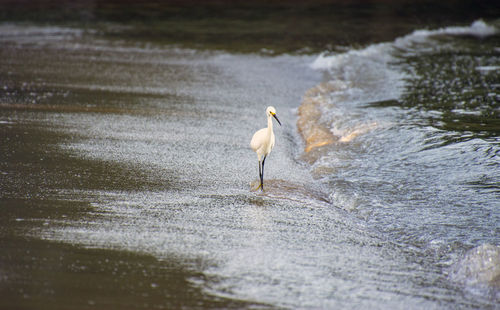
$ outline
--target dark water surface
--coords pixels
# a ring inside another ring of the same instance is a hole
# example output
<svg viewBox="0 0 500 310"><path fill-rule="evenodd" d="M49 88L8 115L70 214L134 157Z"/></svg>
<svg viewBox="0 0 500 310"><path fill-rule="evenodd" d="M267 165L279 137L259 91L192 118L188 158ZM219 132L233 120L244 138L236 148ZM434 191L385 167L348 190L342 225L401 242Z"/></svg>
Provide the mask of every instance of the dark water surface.
<svg viewBox="0 0 500 310"><path fill-rule="evenodd" d="M316 2L226 3L90 1L1 1L0 23L0 309L29 309L330 308L497 309L500 298L500 183L500 40L499 7L493 2L464 1L400 3ZM265 108L269 105L275 106L283 127L275 126L276 146L266 163L266 192L254 192L258 175L256 156L248 146L253 132L265 125ZM329 135L329 142L307 151L307 140L321 129ZM313 129L306 132L295 124L298 118Z"/></svg>

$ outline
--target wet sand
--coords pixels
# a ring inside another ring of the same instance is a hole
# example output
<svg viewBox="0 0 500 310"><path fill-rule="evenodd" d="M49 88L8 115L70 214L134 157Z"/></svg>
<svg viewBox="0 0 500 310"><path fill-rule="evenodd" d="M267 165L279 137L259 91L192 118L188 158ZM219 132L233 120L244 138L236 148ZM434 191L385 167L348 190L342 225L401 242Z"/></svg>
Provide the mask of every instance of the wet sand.
<svg viewBox="0 0 500 310"><path fill-rule="evenodd" d="M223 280L207 271L221 263L214 259L222 249L209 245L205 251L195 244L204 240L207 234L228 233L241 228L232 221L241 221L236 214L221 229L190 227L193 220L206 226L206 213L213 207L239 212L231 207L237 200L240 206L256 203L265 207L268 203L250 190L256 166L246 138L261 117L252 113L256 104L249 108L243 107L254 99L265 109L266 99L254 96L256 87L271 90L263 93L279 107L289 135L293 127L293 113L282 104L286 101L295 102L286 96L277 97L274 89L263 84L276 80L272 75L281 71L267 70L270 75L257 86L245 80L256 81L269 62L285 68L295 61L265 59L254 56L235 57L223 54L169 48L147 49L126 46L82 45L87 39L69 29L53 28L47 33L41 28L40 46L31 46L15 43L2 47L4 73L9 78L4 86L4 99L0 105L1 159L2 250L0 256L2 278L1 307L21 309L71 309L204 308L267 308L266 302L255 300L240 300L231 293L225 298L218 289L213 292L208 288ZM194 215L187 215L188 222L176 224L176 213L190 211ZM39 29L20 27L28 38L39 37ZM273 179L273 160L269 159L268 178ZM147 213L157 214L160 221L153 221ZM285 142L280 141L282 154L286 154ZM292 96L298 99L301 89L297 88ZM211 220L223 220L217 212ZM228 128L236 128L231 136L227 134ZM255 70L246 76L240 72ZM193 237L200 240L185 242ZM229 242L227 235L222 242Z"/></svg>
<svg viewBox="0 0 500 310"><path fill-rule="evenodd" d="M44 122L45 114L64 113L57 109L47 112L36 108L22 108L3 105L1 109L2 121L1 127L2 146L1 204L2 208L0 266L1 275L0 296L2 309L107 309L111 308L130 309L152 308L169 309L185 307L194 308L234 308L239 309L259 304L214 296L206 293L195 283L206 281L203 263L194 258L172 257L157 258L149 254L136 253L126 249L93 249L87 244L74 244L70 240L64 243L48 240L56 227L62 228L73 223L89 223L100 219L103 211L92 206L92 199L87 195L97 195L101 191L118 191L122 192L161 189L169 188L168 180L153 180L143 169L117 163L82 158L60 151L59 145L78 139L75 135L57 132L57 125ZM46 237L40 239L42 232Z"/></svg>

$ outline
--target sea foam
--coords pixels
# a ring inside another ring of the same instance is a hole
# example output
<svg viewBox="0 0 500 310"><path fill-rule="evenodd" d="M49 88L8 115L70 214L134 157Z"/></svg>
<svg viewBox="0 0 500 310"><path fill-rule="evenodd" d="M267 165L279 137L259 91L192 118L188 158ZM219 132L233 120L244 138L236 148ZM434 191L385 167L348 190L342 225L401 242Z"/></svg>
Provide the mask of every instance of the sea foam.
<svg viewBox="0 0 500 310"><path fill-rule="evenodd" d="M452 267L450 275L450 279L454 282L464 285L469 291L481 293L482 291L486 291L495 298L495 296L500 299L500 247L489 244L484 244L470 250L458 261Z"/></svg>

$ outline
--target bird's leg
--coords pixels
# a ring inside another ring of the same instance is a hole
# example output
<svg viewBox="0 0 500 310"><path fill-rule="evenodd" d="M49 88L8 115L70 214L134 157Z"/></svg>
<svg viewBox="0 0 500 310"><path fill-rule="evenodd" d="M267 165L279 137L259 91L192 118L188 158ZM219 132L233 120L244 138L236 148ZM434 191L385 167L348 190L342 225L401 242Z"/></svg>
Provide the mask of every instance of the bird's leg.
<svg viewBox="0 0 500 310"><path fill-rule="evenodd" d="M257 190L262 187L262 179L263 179L261 167L261 162L260 159L258 163L259 165L259 172L260 184L257 188L256 190Z"/></svg>
<svg viewBox="0 0 500 310"><path fill-rule="evenodd" d="M263 186L264 172L264 168L265 160L267 156L264 156L263 160L262 161L262 167L261 182L260 187L263 192Z"/></svg>

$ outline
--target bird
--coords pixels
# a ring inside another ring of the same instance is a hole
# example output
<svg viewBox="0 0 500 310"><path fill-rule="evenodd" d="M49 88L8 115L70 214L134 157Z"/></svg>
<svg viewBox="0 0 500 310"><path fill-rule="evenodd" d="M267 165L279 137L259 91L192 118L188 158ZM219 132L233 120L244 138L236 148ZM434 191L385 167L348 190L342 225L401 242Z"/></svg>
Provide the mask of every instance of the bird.
<svg viewBox="0 0 500 310"><path fill-rule="evenodd" d="M250 143L251 148L257 153L259 168L260 185L257 187L257 191L259 188L263 191L263 186L264 168L265 160L272 150L275 144L275 138L273 130L273 125L272 118L276 119L276 120L281 127L281 123L276 115L276 109L272 106L268 106L266 109L267 123L267 127L261 129L254 133Z"/></svg>

